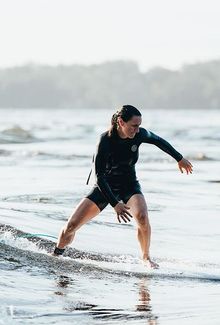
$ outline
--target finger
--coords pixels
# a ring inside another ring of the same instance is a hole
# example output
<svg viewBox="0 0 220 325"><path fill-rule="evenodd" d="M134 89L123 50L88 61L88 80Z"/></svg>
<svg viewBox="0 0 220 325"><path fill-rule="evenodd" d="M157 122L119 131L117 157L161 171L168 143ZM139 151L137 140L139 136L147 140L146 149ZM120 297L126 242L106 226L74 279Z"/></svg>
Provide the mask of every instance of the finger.
<svg viewBox="0 0 220 325"><path fill-rule="evenodd" d="M179 167L179 171L180 170L182 174L183 172L182 167L180 165Z"/></svg>
<svg viewBox="0 0 220 325"><path fill-rule="evenodd" d="M192 166L191 162L188 160L186 160L187 164L191 166Z"/></svg>
<svg viewBox="0 0 220 325"><path fill-rule="evenodd" d="M120 219L120 215L118 214L117 213L117 218L119 223L121 223Z"/></svg>
<svg viewBox="0 0 220 325"><path fill-rule="evenodd" d="M126 216L127 214L130 218L134 218L133 217L130 213L126 211L125 214L126 212Z"/></svg>
<svg viewBox="0 0 220 325"><path fill-rule="evenodd" d="M122 212L128 215L132 218L134 217L127 211L124 211Z"/></svg>
<svg viewBox="0 0 220 325"><path fill-rule="evenodd" d="M122 220L126 223L127 223L127 221L125 217L121 214L120 216Z"/></svg>
<svg viewBox="0 0 220 325"><path fill-rule="evenodd" d="M130 207L126 205L124 205L125 210L126 209L130 209Z"/></svg>
<svg viewBox="0 0 220 325"><path fill-rule="evenodd" d="M188 164L189 168L191 168L192 170L193 166L188 160Z"/></svg>
<svg viewBox="0 0 220 325"><path fill-rule="evenodd" d="M124 213L122 214L124 218L126 218L128 221L129 223L131 221L129 216L128 216Z"/></svg>

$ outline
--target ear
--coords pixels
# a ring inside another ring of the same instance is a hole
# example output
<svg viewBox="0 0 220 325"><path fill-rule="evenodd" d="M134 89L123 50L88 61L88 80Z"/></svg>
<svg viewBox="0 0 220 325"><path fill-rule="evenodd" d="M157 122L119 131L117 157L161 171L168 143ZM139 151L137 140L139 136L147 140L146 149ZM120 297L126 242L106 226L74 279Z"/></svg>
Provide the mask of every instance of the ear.
<svg viewBox="0 0 220 325"><path fill-rule="evenodd" d="M124 126L125 123L121 117L118 117L118 122L119 126Z"/></svg>

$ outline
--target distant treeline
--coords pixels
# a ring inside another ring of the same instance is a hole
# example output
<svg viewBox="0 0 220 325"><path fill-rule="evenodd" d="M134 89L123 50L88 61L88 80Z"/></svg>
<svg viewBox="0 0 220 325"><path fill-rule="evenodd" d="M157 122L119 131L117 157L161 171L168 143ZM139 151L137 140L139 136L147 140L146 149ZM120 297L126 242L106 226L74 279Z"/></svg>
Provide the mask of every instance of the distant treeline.
<svg viewBox="0 0 220 325"><path fill-rule="evenodd" d="M4 69L0 69L0 107L5 108L11 107L32 108L114 108L123 104L131 104L141 108L184 108L188 109L193 108L220 108L220 60L183 66L180 70L173 71L159 67L150 70L146 72L141 72L138 66L135 62L127 61L119 61L107 62L102 64L86 66L82 65L58 66L45 66L32 64L23 66Z"/></svg>

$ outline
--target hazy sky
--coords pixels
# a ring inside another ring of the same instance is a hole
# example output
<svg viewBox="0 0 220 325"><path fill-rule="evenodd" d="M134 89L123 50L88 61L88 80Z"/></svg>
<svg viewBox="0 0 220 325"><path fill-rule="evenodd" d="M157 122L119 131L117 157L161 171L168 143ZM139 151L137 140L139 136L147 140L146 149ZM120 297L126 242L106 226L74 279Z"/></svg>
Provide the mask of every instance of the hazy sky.
<svg viewBox="0 0 220 325"><path fill-rule="evenodd" d="M173 69L178 68L183 64L212 59L220 59L220 0L0 0L0 67L8 66L26 63L65 64L81 63L86 64L98 63L108 60L127 59L137 61L143 70L158 65Z"/></svg>

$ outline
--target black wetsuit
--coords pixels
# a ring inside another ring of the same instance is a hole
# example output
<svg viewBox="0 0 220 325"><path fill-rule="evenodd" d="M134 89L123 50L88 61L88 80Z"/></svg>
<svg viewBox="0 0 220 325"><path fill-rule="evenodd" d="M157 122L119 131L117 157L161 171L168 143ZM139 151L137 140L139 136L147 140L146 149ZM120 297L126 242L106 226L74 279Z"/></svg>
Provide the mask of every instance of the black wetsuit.
<svg viewBox="0 0 220 325"><path fill-rule="evenodd" d="M142 194L140 185L136 177L135 165L138 159L138 150L141 143L149 143L155 145L178 161L180 161L183 156L178 152L165 140L153 133L143 128L140 128L138 133L131 139L129 138L123 139L117 134L112 137L108 137L108 130L101 135L97 148L95 159L95 167L96 183L90 193L86 197L93 201L98 206L100 210L103 210L109 202L113 208L121 199L125 204L133 194Z"/></svg>

